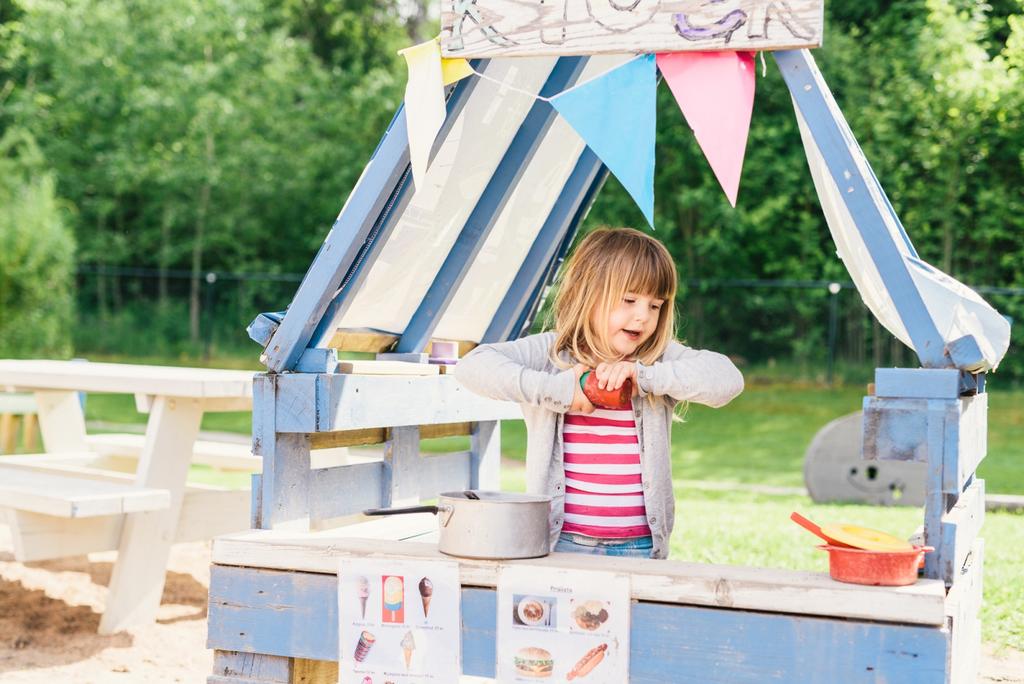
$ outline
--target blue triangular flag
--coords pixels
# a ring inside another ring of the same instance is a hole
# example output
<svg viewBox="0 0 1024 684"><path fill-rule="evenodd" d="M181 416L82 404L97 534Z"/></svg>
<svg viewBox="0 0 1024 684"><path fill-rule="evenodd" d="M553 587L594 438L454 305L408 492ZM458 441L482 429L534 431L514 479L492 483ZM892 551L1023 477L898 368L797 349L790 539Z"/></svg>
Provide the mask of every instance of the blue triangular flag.
<svg viewBox="0 0 1024 684"><path fill-rule="evenodd" d="M551 100L552 105L583 139L628 191L653 227L653 185L655 158L656 105L656 69L655 56L650 54L638 57L600 77L564 92Z"/></svg>

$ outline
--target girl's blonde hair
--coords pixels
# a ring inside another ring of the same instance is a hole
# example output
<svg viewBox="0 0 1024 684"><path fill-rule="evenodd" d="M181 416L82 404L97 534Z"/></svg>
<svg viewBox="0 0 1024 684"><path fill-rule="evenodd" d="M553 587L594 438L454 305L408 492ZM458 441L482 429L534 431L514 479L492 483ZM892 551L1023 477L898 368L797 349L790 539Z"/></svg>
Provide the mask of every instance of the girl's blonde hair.
<svg viewBox="0 0 1024 684"><path fill-rule="evenodd" d="M561 351L568 351L575 362L594 368L600 363L620 360L620 355L612 349L606 337L608 317L627 292L664 300L654 334L635 352L636 359L648 366L662 355L675 334L674 301L677 288L677 273L671 256L663 244L640 231L628 228L599 228L587 235L580 243L566 265L553 307L556 340L551 351L552 361L561 367L566 365L557 357Z"/></svg>

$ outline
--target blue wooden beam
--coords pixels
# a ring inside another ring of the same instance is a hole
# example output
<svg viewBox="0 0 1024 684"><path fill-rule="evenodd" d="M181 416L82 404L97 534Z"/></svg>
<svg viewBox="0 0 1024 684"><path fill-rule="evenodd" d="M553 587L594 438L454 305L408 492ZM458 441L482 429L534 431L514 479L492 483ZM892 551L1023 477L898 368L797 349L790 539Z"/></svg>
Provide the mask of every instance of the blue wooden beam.
<svg viewBox="0 0 1024 684"><path fill-rule="evenodd" d="M494 225L503 208L517 186L535 152L541 144L557 113L547 101L537 100L532 106L487 185L431 285L406 327L395 349L397 353L419 352L423 350ZM559 59L541 90L540 95L549 97L560 92L577 80L588 60L582 57L564 57Z"/></svg>
<svg viewBox="0 0 1024 684"><path fill-rule="evenodd" d="M358 269L360 255L366 256L367 240L398 191L406 185L402 182L407 173L409 165L408 134L404 106L400 106L396 114L303 279L283 319L270 340L261 359L270 371L279 372L293 368L313 337L346 276L351 272L354 266ZM457 83L449 102L453 106L464 101L459 93L473 88L478 77L472 76ZM449 116L444 124L450 127L454 117Z"/></svg>
<svg viewBox="0 0 1024 684"><path fill-rule="evenodd" d="M829 170L872 258L899 316L912 340L921 364L928 368L950 367L951 363L945 356L944 342L915 285L901 253L885 223L886 216L896 216L808 50L788 50L772 52L791 94L827 164Z"/></svg>
<svg viewBox="0 0 1024 684"><path fill-rule="evenodd" d="M586 208L607 174L607 170L589 147L585 147L569 177L503 299L481 341L487 343L503 341L517 337L521 329L524 316L533 310L533 305L545 286L547 278L567 237L570 242L582 216L581 208Z"/></svg>
<svg viewBox="0 0 1024 684"><path fill-rule="evenodd" d="M338 291L326 309L309 342L308 347L323 346L335 332L334 322L341 319L351 304L372 266L379 256L414 194L410 166L399 181L394 193L375 223L354 262L343 279ZM435 156L481 79L470 77L460 82L461 87L455 87L446 103L446 119L436 138L430 157ZM477 72L485 73L490 60L473 60L472 65Z"/></svg>
<svg viewBox="0 0 1024 684"><path fill-rule="evenodd" d="M578 228L585 218L608 176L608 170L606 166L591 187L578 209L571 228L565 235L543 278L538 282L528 307L524 308L512 329L512 337L517 338L527 334L532 323L542 303L542 297L546 288L553 282L573 242Z"/></svg>
<svg viewBox="0 0 1024 684"><path fill-rule="evenodd" d="M857 683L894 682L945 683L951 634L943 628L680 605L643 602L631 603L630 681L635 684L699 682L762 683L770 680L795 684L826 682ZM208 648L329 661L339 660L337 575L293 572L213 565L210 586ZM483 588L461 589L462 668L465 675L495 677L497 620L509 617L497 615L496 591Z"/></svg>

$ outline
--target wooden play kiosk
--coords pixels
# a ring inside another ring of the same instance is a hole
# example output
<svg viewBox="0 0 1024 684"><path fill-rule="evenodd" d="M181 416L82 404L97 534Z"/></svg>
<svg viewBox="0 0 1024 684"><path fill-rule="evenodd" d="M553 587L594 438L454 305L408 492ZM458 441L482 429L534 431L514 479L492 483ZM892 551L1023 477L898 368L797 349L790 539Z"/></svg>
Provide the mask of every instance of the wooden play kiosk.
<svg viewBox="0 0 1024 684"><path fill-rule="evenodd" d="M268 370L254 381L253 452L262 458L262 473L253 477L252 530L220 537L213 542L208 646L216 652L211 684L339 681L338 566L351 558L437 559L436 521L429 514L371 521L355 516L364 509L431 499L444 490L499 488L500 421L520 416L519 407L473 396L427 357L435 340L460 340L462 349L524 335L608 169L546 102L523 94L554 94L626 62L632 53L668 50L770 50L791 93L809 165L830 231L861 296L879 321L916 352L921 368L879 369L864 405L864 457L927 463L924 539L931 552L920 580L907 587L877 587L835 582L826 573L558 554L530 561L461 560L461 664L466 679L496 676L496 577L505 564L614 571L631 577L630 681L635 683L696 682L975 682L978 666L983 559L984 483L974 475L986 452L987 404L985 377L1005 353L1006 322L971 290L920 260L808 51L821 42L821 3L723 2L721 8L743 7L746 24L719 31L711 2L685 24L709 29L688 36L655 28L662 3L551 3L527 22L516 14L526 4L509 0L445 0L442 41L445 55L470 57L476 73L446 89L446 116L421 187L412 184L406 111L399 109L284 314L260 314L249 328ZM311 453L320 448L375 444L383 451L352 451L347 464L311 468ZM421 450L421 440L455 435L469 438L469 450L438 453L438 442ZM598 28L579 39L570 13L589 9ZM376 352L376 360L339 362L338 351ZM637 18L637 43L627 40L629 18Z"/></svg>

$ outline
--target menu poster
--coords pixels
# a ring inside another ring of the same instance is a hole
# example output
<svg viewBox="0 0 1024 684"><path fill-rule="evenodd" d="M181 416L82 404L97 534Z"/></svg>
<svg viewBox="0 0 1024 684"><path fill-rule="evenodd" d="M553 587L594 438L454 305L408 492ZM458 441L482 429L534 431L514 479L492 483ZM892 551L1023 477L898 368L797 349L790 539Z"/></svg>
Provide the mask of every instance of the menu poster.
<svg viewBox="0 0 1024 684"><path fill-rule="evenodd" d="M339 684L447 684L458 681L461 672L460 611L461 589L457 562L448 561L408 561L377 559L346 558L340 561L338 590L340 657Z"/></svg>
<svg viewBox="0 0 1024 684"><path fill-rule="evenodd" d="M546 567L517 565L503 568L499 577L497 595L497 682L504 684L544 681L553 683L570 682L581 684L623 684L629 680L628 669L630 619L630 577L613 573L555 569Z"/></svg>

